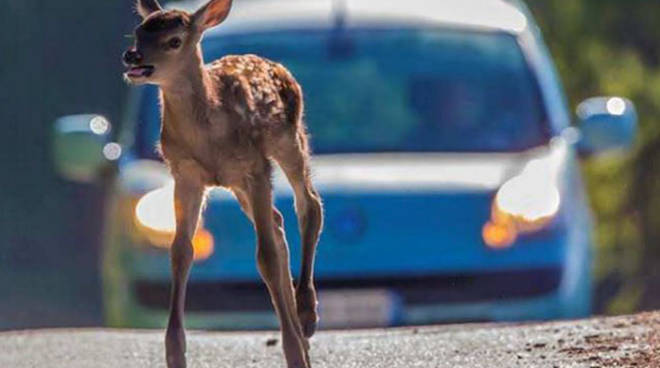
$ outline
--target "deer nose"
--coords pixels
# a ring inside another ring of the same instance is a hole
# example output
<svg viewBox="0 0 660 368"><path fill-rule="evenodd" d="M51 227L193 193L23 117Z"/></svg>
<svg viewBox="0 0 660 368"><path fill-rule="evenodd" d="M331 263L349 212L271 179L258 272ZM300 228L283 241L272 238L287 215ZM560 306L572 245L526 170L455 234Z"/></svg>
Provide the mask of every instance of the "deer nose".
<svg viewBox="0 0 660 368"><path fill-rule="evenodd" d="M138 64L142 61L142 56L139 52L134 49L131 49L126 51L123 55L123 59L124 63L128 65L133 65Z"/></svg>

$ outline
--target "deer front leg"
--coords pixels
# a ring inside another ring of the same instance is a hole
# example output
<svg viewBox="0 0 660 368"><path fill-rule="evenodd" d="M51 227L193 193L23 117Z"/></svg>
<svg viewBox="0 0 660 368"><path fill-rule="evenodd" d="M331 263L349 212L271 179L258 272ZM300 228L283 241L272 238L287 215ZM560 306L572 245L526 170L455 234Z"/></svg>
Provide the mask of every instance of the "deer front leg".
<svg viewBox="0 0 660 368"><path fill-rule="evenodd" d="M280 322L284 352L288 368L311 368L307 350L307 343L303 335L297 313L289 261L289 250L285 239L283 227L278 223L281 217L275 220L274 216L276 212L273 207L269 175L258 175L252 181L248 194L258 240L257 249L257 261L259 271L270 293L272 301Z"/></svg>
<svg viewBox="0 0 660 368"><path fill-rule="evenodd" d="M175 197L176 233L171 249L171 261L172 281L169 320L165 340L167 368L186 368L185 356L186 348L185 334L183 321L184 313L186 286L193 258L193 252L192 241L197 225L204 194L204 187L193 179L189 178L176 178L174 195Z"/></svg>

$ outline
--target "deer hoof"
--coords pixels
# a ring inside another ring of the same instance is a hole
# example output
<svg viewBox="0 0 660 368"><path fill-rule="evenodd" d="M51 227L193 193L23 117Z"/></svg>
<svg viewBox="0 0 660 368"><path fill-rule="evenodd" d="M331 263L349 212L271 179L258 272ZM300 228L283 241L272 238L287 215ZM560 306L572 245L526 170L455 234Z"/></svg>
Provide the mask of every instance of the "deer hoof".
<svg viewBox="0 0 660 368"><path fill-rule="evenodd" d="M310 311L299 312L299 317L301 324L303 334L306 338L310 338L315 334L317 327L318 321L318 317L313 309Z"/></svg>
<svg viewBox="0 0 660 368"><path fill-rule="evenodd" d="M303 335L307 338L312 337L317 329L317 325L319 320L317 310L317 304L318 304L315 291L312 289L303 289L299 288L296 293L298 317L302 328Z"/></svg>
<svg viewBox="0 0 660 368"><path fill-rule="evenodd" d="M186 368L186 359L185 357L186 345L184 332L182 328L172 327L167 330L165 343L166 351L167 368Z"/></svg>
<svg viewBox="0 0 660 368"><path fill-rule="evenodd" d="M182 353L176 352L178 353L168 353L166 358L167 362L167 367L170 368L186 368L186 362L185 355Z"/></svg>

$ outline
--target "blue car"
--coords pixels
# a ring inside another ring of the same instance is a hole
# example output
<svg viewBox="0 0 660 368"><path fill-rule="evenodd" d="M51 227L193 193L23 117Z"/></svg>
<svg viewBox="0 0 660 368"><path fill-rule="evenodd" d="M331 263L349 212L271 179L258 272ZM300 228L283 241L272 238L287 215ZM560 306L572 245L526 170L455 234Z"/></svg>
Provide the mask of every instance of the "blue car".
<svg viewBox="0 0 660 368"><path fill-rule="evenodd" d="M326 219L317 254L316 277L320 300L321 328L337 328L411 325L458 321L510 321L586 317L591 310L592 220L579 169L579 158L627 149L635 136L636 122L635 106L623 97L599 97L588 99L578 107L576 123L572 124L560 81L533 19L522 4L496 0L406 1L257 0L239 2L225 24L204 37L206 61L230 54L255 53L282 63L290 69L304 88L307 120L313 148L313 181L323 197ZM158 92L153 86L132 90L124 123L114 127L99 115L68 116L57 120L54 147L57 167L63 176L77 181L93 181L114 171L103 253L105 308L109 326L162 327L166 320L170 284L169 247L174 229L172 179L156 150L160 130ZM232 195L221 189L213 189L194 241L195 261L188 288L187 325L192 328L257 329L277 327L277 322L255 264L255 234ZM277 206L284 215L293 266L299 263L301 250L292 194L281 172L273 177Z"/></svg>

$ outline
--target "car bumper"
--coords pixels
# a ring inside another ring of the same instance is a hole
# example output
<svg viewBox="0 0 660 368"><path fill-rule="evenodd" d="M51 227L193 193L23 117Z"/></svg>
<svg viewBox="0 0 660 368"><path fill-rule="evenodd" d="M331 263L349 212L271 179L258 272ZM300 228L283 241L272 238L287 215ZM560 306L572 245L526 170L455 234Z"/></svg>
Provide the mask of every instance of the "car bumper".
<svg viewBox="0 0 660 368"><path fill-rule="evenodd" d="M401 319L391 326L412 325L421 325L443 323L476 322L491 321L524 321L575 318L587 317L589 313L589 301L579 297L575 298L563 296L556 292L544 296L535 298L475 303L424 305L403 308ZM186 327L193 329L218 330L245 330L278 329L278 323L273 311L262 311L248 312L186 312ZM153 310L145 308L136 304L130 307L130 312L125 315L127 325L145 328L164 328L168 313L164 310ZM323 329L323 315L321 315L321 326Z"/></svg>
<svg viewBox="0 0 660 368"><path fill-rule="evenodd" d="M386 290L399 300L390 320L382 324L391 326L476 321L516 321L582 317L588 315L590 308L590 281L587 274L568 276L565 269L548 268L522 271L491 272L475 275L416 277L412 278L352 280L319 280L317 283L321 300L321 327L375 327L379 325L355 324L324 326L323 293L328 292ZM207 283L190 283L188 291L186 326L196 329L274 329L278 326L267 292L260 283ZM123 314L127 319L125 325L144 327L162 327L166 319L169 284L158 282L140 282L134 283Z"/></svg>

